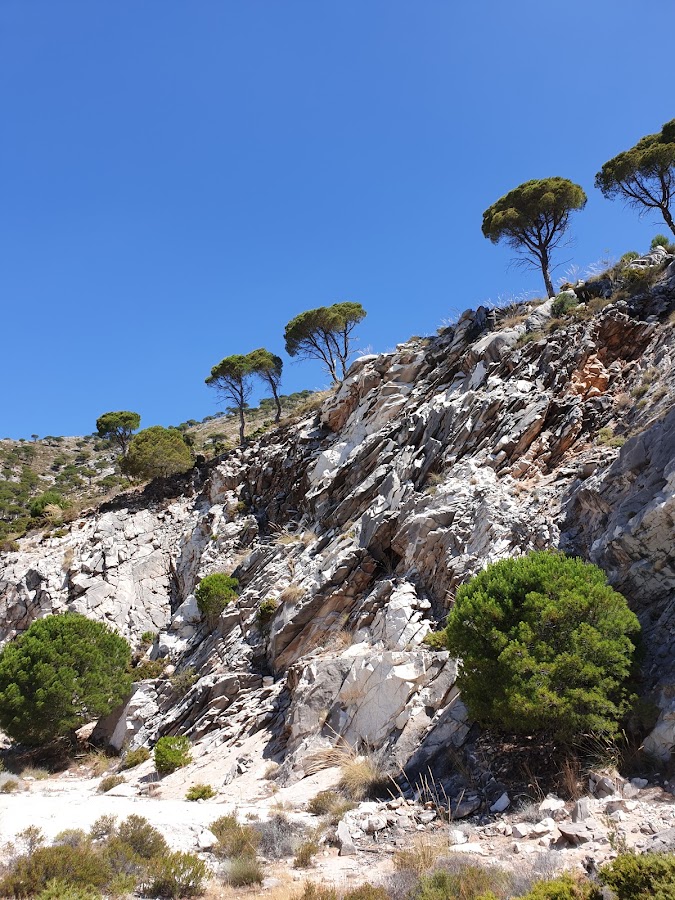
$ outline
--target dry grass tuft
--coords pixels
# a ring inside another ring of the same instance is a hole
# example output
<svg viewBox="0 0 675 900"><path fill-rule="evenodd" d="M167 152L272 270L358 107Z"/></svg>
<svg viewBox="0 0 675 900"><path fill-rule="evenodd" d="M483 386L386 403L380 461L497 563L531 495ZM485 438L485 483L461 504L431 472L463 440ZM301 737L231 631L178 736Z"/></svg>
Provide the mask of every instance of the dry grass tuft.
<svg viewBox="0 0 675 900"><path fill-rule="evenodd" d="M292 583L283 589L278 598L280 603L289 602L295 602L304 596L305 592L304 588L297 584Z"/></svg>
<svg viewBox="0 0 675 900"><path fill-rule="evenodd" d="M446 852L448 847L447 840L441 837L428 835L422 835L415 838L411 846L396 852L394 856L394 866L399 871L411 871L418 875L430 870L441 856Z"/></svg>
<svg viewBox="0 0 675 900"><path fill-rule="evenodd" d="M348 798L357 802L368 799L373 799L385 791L389 785L389 781L378 760L373 755L365 755L346 760L341 765L342 776L338 786Z"/></svg>

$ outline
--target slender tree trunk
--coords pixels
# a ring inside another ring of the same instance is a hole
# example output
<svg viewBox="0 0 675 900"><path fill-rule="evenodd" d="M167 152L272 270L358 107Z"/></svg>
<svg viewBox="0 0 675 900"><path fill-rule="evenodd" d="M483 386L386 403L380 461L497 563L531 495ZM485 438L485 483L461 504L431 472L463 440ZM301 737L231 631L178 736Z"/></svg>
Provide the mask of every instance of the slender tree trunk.
<svg viewBox="0 0 675 900"><path fill-rule="evenodd" d="M242 447L245 443L245 424L244 409L243 404L239 406L239 430L240 444Z"/></svg>
<svg viewBox="0 0 675 900"><path fill-rule="evenodd" d="M276 386L273 380L270 380L270 384L275 402L277 410L274 422L278 423L280 419L282 410Z"/></svg>
<svg viewBox="0 0 675 900"><path fill-rule="evenodd" d="M675 223L668 207L664 205L661 209L664 219L666 223L675 235Z"/></svg>
<svg viewBox="0 0 675 900"><path fill-rule="evenodd" d="M551 280L549 264L549 256L546 248L542 246L540 253L540 259L542 271L548 296L550 298L555 297L555 291Z"/></svg>

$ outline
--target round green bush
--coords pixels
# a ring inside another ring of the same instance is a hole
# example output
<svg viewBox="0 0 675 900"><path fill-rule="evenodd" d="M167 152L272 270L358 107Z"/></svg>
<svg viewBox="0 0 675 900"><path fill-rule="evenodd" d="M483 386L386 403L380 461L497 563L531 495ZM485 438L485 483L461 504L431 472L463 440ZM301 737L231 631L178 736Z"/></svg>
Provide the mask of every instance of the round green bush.
<svg viewBox="0 0 675 900"><path fill-rule="evenodd" d="M29 510L31 517L36 518L40 518L43 514L47 506L54 505L59 507L65 510L69 504L67 500L57 491L53 490L49 490L30 501Z"/></svg>
<svg viewBox="0 0 675 900"><path fill-rule="evenodd" d="M673 900L675 896L675 854L648 853L638 854L629 852L621 854L614 860L601 868L599 874L600 881L610 888L617 900Z"/></svg>
<svg viewBox="0 0 675 900"><path fill-rule="evenodd" d="M667 249L670 244L670 239L666 236L662 234L658 234L652 239L650 247L652 251L661 246Z"/></svg>
<svg viewBox="0 0 675 900"><path fill-rule="evenodd" d="M159 739L154 749L154 762L158 773L162 775L170 774L178 769L187 765L191 762L190 741L186 736L166 736Z"/></svg>
<svg viewBox="0 0 675 900"><path fill-rule="evenodd" d="M70 736L81 725L108 713L123 702L131 690L131 680L127 672L131 656L130 647L124 639L107 626L76 613L65 613L34 621L26 632L5 646L0 655L0 727L14 739L28 745L39 746L61 736Z"/></svg>
<svg viewBox="0 0 675 900"><path fill-rule="evenodd" d="M198 609L206 619L209 627L213 628L224 609L237 596L238 580L222 573L214 573L203 577L195 591Z"/></svg>
<svg viewBox="0 0 675 900"><path fill-rule="evenodd" d="M450 651L462 659L457 685L473 719L509 733L544 733L564 741L589 732L613 734L630 701L625 685L630 672L639 625L623 596L608 586L603 570L580 559L549 551L494 563L458 589L455 604L449 616L446 632Z"/></svg>
<svg viewBox="0 0 675 900"><path fill-rule="evenodd" d="M176 429L153 426L136 434L130 441L127 454L121 459L120 466L123 473L137 480L153 479L159 477L167 477L185 472L193 466L192 453L185 441L181 432Z"/></svg>

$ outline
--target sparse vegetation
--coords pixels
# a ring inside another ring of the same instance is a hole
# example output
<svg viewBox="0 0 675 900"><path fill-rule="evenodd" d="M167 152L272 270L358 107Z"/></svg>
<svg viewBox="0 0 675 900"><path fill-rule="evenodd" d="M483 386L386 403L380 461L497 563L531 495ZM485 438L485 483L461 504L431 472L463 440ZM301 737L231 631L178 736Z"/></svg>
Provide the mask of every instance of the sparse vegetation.
<svg viewBox="0 0 675 900"><path fill-rule="evenodd" d="M197 783L191 786L186 793L186 800L191 801L206 800L216 796L216 792L210 784Z"/></svg>
<svg viewBox="0 0 675 900"><path fill-rule="evenodd" d="M297 849L293 863L294 868L306 868L312 865L314 856L318 853L319 847L317 843L313 840L306 841Z"/></svg>
<svg viewBox="0 0 675 900"><path fill-rule="evenodd" d="M150 751L144 747L139 747L137 749L127 752L122 761L120 767L123 771L137 766L150 759L151 755Z"/></svg>
<svg viewBox="0 0 675 900"><path fill-rule="evenodd" d="M214 849L216 855L227 858L247 856L255 856L261 837L258 831L250 825L240 825L235 816L222 816L213 822L210 827L211 832L216 836L218 843Z"/></svg>
<svg viewBox="0 0 675 900"><path fill-rule="evenodd" d="M232 858L227 875L227 880L230 885L234 887L242 887L254 884L261 884L264 877L264 873L261 865L255 856L245 855Z"/></svg>
<svg viewBox="0 0 675 900"><path fill-rule="evenodd" d="M167 775L189 764L192 759L190 751L190 740L185 736L164 736L159 739L154 749L154 760L157 771L160 775Z"/></svg>
<svg viewBox="0 0 675 900"><path fill-rule="evenodd" d="M214 573L204 577L200 582L195 591L198 609L206 619L209 628L214 628L225 607L237 597L238 582L236 578L220 573Z"/></svg>
<svg viewBox="0 0 675 900"><path fill-rule="evenodd" d="M100 782L97 790L102 793L106 793L119 785L125 783L125 779L121 775L113 774L103 778Z"/></svg>

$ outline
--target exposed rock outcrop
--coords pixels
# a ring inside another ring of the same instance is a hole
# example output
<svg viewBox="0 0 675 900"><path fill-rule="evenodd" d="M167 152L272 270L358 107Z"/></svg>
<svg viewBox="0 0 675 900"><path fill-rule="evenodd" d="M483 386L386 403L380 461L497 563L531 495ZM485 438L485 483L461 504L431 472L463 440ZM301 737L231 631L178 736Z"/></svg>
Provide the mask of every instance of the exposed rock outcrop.
<svg viewBox="0 0 675 900"><path fill-rule="evenodd" d="M64 538L31 535L0 563L0 629L6 641L38 617L72 608L113 624L134 643L144 631L159 632L150 655L165 658L174 675L139 684L125 712L106 724L113 745L151 743L162 733L188 733L204 755L262 729L270 737L266 754L283 761L284 778L301 778L307 758L337 741L381 752L392 769L425 770L449 744L462 745L470 726L454 684L457 663L423 643L424 636L441 622L459 584L494 559L552 546L582 554L603 567L640 616L647 640L646 682L663 695L664 714L654 737L654 750L664 757L675 737L675 642L673 521L675 508L675 345L672 326L656 321L649 303L675 303L675 276L669 277L638 308L619 302L577 318L547 336L539 332L550 317L551 301L531 308L513 326L481 307L435 338L412 341L390 353L363 357L353 364L344 382L316 414L272 432L247 448L227 453L194 495L154 502L146 508L95 513L75 523ZM196 608L193 592L199 578L212 571L235 572L242 592L209 633ZM266 599L277 604L271 619L258 612Z"/></svg>

